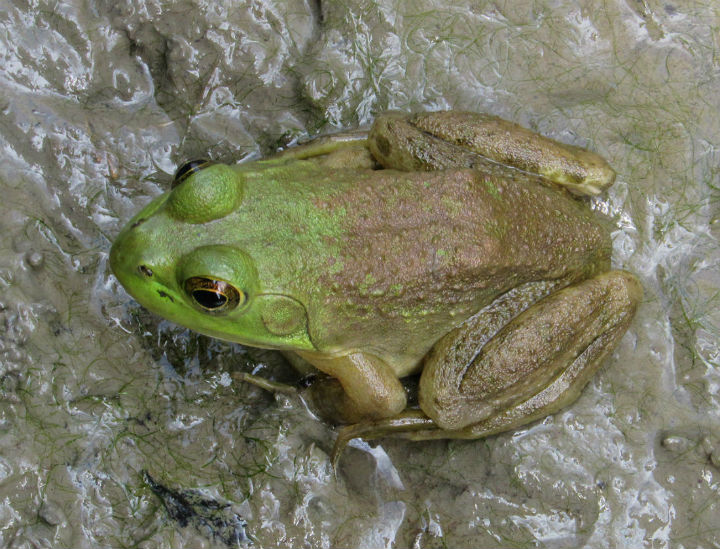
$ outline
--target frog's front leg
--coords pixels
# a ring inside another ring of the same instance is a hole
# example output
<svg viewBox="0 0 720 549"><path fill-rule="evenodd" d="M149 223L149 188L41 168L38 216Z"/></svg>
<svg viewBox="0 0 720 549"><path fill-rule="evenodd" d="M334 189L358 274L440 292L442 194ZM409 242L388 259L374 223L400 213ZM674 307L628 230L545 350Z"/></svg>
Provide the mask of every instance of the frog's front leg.
<svg viewBox="0 0 720 549"><path fill-rule="evenodd" d="M611 271L553 293L527 309L506 325L479 350L466 343L474 337L472 323L461 327L438 342L427 359L420 382L420 407L444 433L440 436L450 438L477 438L511 429L551 414L575 400L598 368L605 356L611 351L627 329L642 295L641 285L633 275L624 271ZM436 438L438 434L429 433L424 437L417 433L411 438Z"/></svg>
<svg viewBox="0 0 720 549"><path fill-rule="evenodd" d="M269 160L307 160L312 161L327 169L374 169L379 167L367 147L367 137L368 133L366 129L350 130L316 138L303 144L289 148L273 156Z"/></svg>
<svg viewBox="0 0 720 549"><path fill-rule="evenodd" d="M320 370L333 377L316 380L308 389L305 396L309 398L314 409L323 417L333 422L351 423L370 421L395 416L406 408L406 394L403 386L388 364L373 355L359 352L335 357L330 357L317 353L305 351L295 351L299 356Z"/></svg>

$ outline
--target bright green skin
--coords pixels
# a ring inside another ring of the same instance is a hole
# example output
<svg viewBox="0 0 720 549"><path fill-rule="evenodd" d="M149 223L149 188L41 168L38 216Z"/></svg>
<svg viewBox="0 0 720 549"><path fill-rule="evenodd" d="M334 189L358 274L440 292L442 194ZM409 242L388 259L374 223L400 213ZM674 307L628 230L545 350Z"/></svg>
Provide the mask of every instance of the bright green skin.
<svg viewBox="0 0 720 549"><path fill-rule="evenodd" d="M134 298L154 313L204 334L253 346L307 353L302 356L337 357L357 353L379 358L399 378L418 371L435 342L509 290L531 283L549 281L559 288L609 270L611 246L607 228L582 203L531 175L497 165L491 174L479 170L459 169L425 172L328 167L313 157L302 159L286 156L234 166L216 164L195 172L173 190L157 198L130 221L117 238L111 252L111 266L118 279ZM242 290L247 299L237 308L224 314L211 314L194 303L183 287L186 279L200 276L221 279ZM152 271L151 277L139 270L140 265Z"/></svg>

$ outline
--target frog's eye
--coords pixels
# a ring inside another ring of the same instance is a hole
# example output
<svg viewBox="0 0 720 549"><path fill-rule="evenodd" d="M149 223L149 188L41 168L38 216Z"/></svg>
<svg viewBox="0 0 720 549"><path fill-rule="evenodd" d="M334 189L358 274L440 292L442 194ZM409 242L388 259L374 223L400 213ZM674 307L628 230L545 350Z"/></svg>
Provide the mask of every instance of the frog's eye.
<svg viewBox="0 0 720 549"><path fill-rule="evenodd" d="M206 277L190 277L185 282L185 290L192 300L195 305L205 312L216 314L229 312L245 302L245 294L228 283L224 281Z"/></svg>
<svg viewBox="0 0 720 549"><path fill-rule="evenodd" d="M176 172L170 188L172 189L176 187L191 175L211 165L216 163L207 159L197 159L183 163Z"/></svg>

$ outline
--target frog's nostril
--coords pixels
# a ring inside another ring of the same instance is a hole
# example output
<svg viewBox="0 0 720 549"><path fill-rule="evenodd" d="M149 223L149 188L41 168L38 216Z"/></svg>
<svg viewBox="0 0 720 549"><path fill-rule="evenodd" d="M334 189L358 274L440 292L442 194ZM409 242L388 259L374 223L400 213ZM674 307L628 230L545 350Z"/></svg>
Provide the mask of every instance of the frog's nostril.
<svg viewBox="0 0 720 549"><path fill-rule="evenodd" d="M139 265L138 267L138 271L142 274L148 278L153 276L153 272L150 268L145 265Z"/></svg>

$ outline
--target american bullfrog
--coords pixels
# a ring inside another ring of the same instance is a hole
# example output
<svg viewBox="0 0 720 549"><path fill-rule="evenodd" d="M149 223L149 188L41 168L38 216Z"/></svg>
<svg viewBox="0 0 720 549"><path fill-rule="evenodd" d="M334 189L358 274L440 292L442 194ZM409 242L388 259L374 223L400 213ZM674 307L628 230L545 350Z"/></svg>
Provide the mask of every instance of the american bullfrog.
<svg viewBox="0 0 720 549"><path fill-rule="evenodd" d="M304 394L321 416L344 425L336 449L352 438L393 434L413 439L477 438L511 429L553 413L574 400L627 329L643 292L634 274L610 268L611 242L607 222L591 211L582 195L596 195L612 184L615 174L603 158L587 151L551 140L505 120L483 114L450 111L407 115L387 113L378 117L369 131L325 137L267 159L232 166L208 161L188 162L178 170L170 191L154 200L131 220L114 242L110 257L113 272L130 294L150 311L203 334L256 347L282 350L296 363L322 371ZM404 382L420 373L417 386ZM408 393L417 395L417 403L408 404Z"/></svg>

